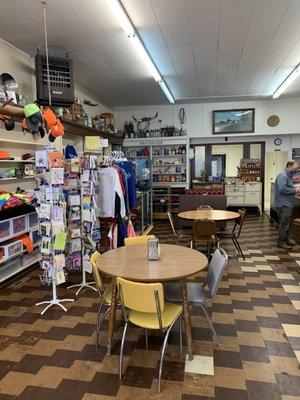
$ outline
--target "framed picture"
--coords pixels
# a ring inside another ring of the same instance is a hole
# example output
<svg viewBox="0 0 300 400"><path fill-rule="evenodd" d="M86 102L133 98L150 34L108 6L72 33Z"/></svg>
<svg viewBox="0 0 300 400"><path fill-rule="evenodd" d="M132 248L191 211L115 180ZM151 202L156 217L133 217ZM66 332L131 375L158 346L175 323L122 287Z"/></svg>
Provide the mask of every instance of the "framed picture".
<svg viewBox="0 0 300 400"><path fill-rule="evenodd" d="M250 108L248 109L242 109L220 110L213 110L212 115L212 124L213 134L221 134L254 133L255 108Z"/></svg>

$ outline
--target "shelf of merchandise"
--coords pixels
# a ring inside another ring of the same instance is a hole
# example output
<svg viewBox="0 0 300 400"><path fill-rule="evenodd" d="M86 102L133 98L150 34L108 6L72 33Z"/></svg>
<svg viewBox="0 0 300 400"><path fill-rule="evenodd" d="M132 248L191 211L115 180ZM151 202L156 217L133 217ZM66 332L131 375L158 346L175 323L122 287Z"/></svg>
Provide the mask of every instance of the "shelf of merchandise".
<svg viewBox="0 0 300 400"><path fill-rule="evenodd" d="M12 256L6 258L2 258L0 261L0 265L10 260L23 254L27 252L26 248L25 250L24 248L22 251L12 255ZM40 244L40 242L37 243L32 246L35 248L39 246Z"/></svg>
<svg viewBox="0 0 300 400"><path fill-rule="evenodd" d="M8 269L2 272L0 268L0 283L1 283L10 278L27 269L33 265L37 263L41 260L41 256L40 255L37 259L28 264L26 267L19 266L18 268Z"/></svg>
<svg viewBox="0 0 300 400"><path fill-rule="evenodd" d="M30 141L24 141L13 139L2 138L0 135L0 142L5 143L20 144L36 146L45 146L45 143L41 143Z"/></svg>
<svg viewBox="0 0 300 400"><path fill-rule="evenodd" d="M159 188L178 187L187 188L189 184L189 159L188 155L189 149L189 139L185 136L176 136L172 137L124 139L123 145L125 149L125 153L127 157L138 162L140 160L149 160L147 167L151 169L151 178L153 188ZM145 151L147 151L150 155L139 155ZM137 168L141 169L146 167L137 164ZM181 167L182 171L176 171L176 167ZM173 173L166 170L173 168ZM170 154L173 152L176 152L180 154ZM162 170L158 173L158 169Z"/></svg>
<svg viewBox="0 0 300 400"><path fill-rule="evenodd" d="M4 178L0 178L0 182L3 181L17 180L28 179L35 179L35 176L23 176L19 177L14 177Z"/></svg>
<svg viewBox="0 0 300 400"><path fill-rule="evenodd" d="M19 159L7 160L1 160L0 158L0 163L35 163L35 161L33 160L23 160Z"/></svg>

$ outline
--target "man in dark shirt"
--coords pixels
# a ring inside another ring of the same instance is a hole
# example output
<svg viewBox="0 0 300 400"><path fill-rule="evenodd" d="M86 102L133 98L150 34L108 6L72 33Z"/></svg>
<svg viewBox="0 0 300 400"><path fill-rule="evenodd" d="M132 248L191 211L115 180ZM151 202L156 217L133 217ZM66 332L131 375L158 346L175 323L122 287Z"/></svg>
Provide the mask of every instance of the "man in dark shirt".
<svg viewBox="0 0 300 400"><path fill-rule="evenodd" d="M298 192L293 183L292 178L297 171L299 165L295 160L291 160L286 163L286 168L277 175L275 183L275 206L278 212L279 220L278 238L278 242L277 246L285 249L290 250L296 243L293 239L289 238L289 234L292 222L292 217L294 202L294 198L296 193Z"/></svg>

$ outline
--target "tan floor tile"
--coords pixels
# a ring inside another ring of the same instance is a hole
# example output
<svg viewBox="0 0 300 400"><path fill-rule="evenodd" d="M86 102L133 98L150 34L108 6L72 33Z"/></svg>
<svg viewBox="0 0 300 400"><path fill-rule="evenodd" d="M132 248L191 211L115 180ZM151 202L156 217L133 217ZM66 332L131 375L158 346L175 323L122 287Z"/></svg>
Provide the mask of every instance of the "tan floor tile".
<svg viewBox="0 0 300 400"><path fill-rule="evenodd" d="M299 301L295 300L291 300L292 304L294 305L295 309L299 311L300 309L300 299Z"/></svg>
<svg viewBox="0 0 300 400"><path fill-rule="evenodd" d="M114 400L115 398L116 397L101 395L86 393L85 393L82 399L83 400Z"/></svg>
<svg viewBox="0 0 300 400"><path fill-rule="evenodd" d="M149 389L139 388L138 387L124 386L121 385L115 398L113 399L120 400L148 400L150 399L150 393ZM89 397L87 400L90 400ZM91 400L94 400L93 397ZM98 400L97 397L95 400Z"/></svg>
<svg viewBox="0 0 300 400"><path fill-rule="evenodd" d="M32 386L43 387L54 389L56 389L60 383L62 379L65 379L68 375L68 370L67 368L63 368L48 366L43 366L40 370L32 379L30 383Z"/></svg>
<svg viewBox="0 0 300 400"><path fill-rule="evenodd" d="M262 279L259 275L258 277L246 277L244 278L245 282L250 283L250 284L253 283L261 284L262 283Z"/></svg>
<svg viewBox="0 0 300 400"><path fill-rule="evenodd" d="M102 372L114 374L118 374L119 370L119 356L115 355L113 355L109 357L104 357L101 363L98 363L99 372ZM123 368L125 372L132 358L128 356L124 356L123 359Z"/></svg>
<svg viewBox="0 0 300 400"><path fill-rule="evenodd" d="M282 285L284 290L288 293L300 293L300 285Z"/></svg>
<svg viewBox="0 0 300 400"><path fill-rule="evenodd" d="M265 255L265 258L268 260L279 260L281 259L277 256L271 255Z"/></svg>
<svg viewBox="0 0 300 400"><path fill-rule="evenodd" d="M221 350L235 351L239 351L239 347L238 338L234 336L232 337L219 335L220 347ZM218 346L216 345L215 344L215 348L218 349Z"/></svg>
<svg viewBox="0 0 300 400"><path fill-rule="evenodd" d="M269 294L271 295L286 296L286 292L283 288L279 288L267 287L266 290L268 293Z"/></svg>
<svg viewBox="0 0 300 400"><path fill-rule="evenodd" d="M286 304L274 303L273 306L274 310L278 313L295 314L297 314L297 310L295 308L292 304Z"/></svg>
<svg viewBox="0 0 300 400"><path fill-rule="evenodd" d="M11 371L10 371L0 382L0 393L9 395L16 396L20 395L25 388L29 385L35 375L31 374Z"/></svg>
<svg viewBox="0 0 300 400"><path fill-rule="evenodd" d="M249 293L236 292L231 292L231 296L232 300L245 301L251 301L251 297L250 297Z"/></svg>
<svg viewBox="0 0 300 400"><path fill-rule="evenodd" d="M254 311L250 310L234 309L233 311L234 319L237 320L242 320L257 321L256 315Z"/></svg>
<svg viewBox="0 0 300 400"><path fill-rule="evenodd" d="M271 365L266 363L262 363L245 361L243 363L243 368L245 372L245 378L248 380L276 383L276 380L274 372L272 369Z"/></svg>
<svg viewBox="0 0 300 400"><path fill-rule="evenodd" d="M249 266L242 266L241 269L243 272L257 272L257 270L255 266L247 267Z"/></svg>
<svg viewBox="0 0 300 400"><path fill-rule="evenodd" d="M288 324L282 324L282 326L287 336L292 337L300 337L300 325Z"/></svg>
<svg viewBox="0 0 300 400"><path fill-rule="evenodd" d="M263 265L255 265L255 266L258 271L262 270L260 271L271 271L273 270L271 266L269 265L265 265L261 264Z"/></svg>
<svg viewBox="0 0 300 400"><path fill-rule="evenodd" d="M265 344L261 334L260 333L256 333L239 331L237 333L238 344L243 345L250 346L265 347Z"/></svg>
<svg viewBox="0 0 300 400"><path fill-rule="evenodd" d="M264 257L259 257L253 256L252 259L253 261L258 262L265 262L266 260L267 259L263 256Z"/></svg>
<svg viewBox="0 0 300 400"><path fill-rule="evenodd" d="M283 400L299 400L299 396L290 396L282 395L281 398Z"/></svg>
<svg viewBox="0 0 300 400"><path fill-rule="evenodd" d="M292 274L286 273L275 273L276 277L280 280L295 280L295 279Z"/></svg>
<svg viewBox="0 0 300 400"><path fill-rule="evenodd" d="M157 395L157 390L158 380L154 378L150 391L150 397L148 392L148 398L146 399L157 400L155 399L168 400L181 400L183 383L169 380L162 380L161 383L161 393ZM135 392L133 397L123 397L125 398L120 397L120 400L128 399L137 400L144 400L143 396L141 398L137 396L137 392ZM117 399L119 399L118 396Z"/></svg>
<svg viewBox="0 0 300 400"><path fill-rule="evenodd" d="M273 307L255 306L253 306L256 316L272 317L276 318L278 317L277 313L273 308Z"/></svg>
<svg viewBox="0 0 300 400"><path fill-rule="evenodd" d="M216 386L234 389L242 389L240 390L246 389L245 378L245 374L243 370L241 369L232 368L218 367L215 366L215 369L214 382Z"/></svg>
<svg viewBox="0 0 300 400"><path fill-rule="evenodd" d="M238 258L238 261L241 263L246 263L248 264L252 263L253 265L254 261L251 257L251 259L247 258L245 260L242 258Z"/></svg>
<svg viewBox="0 0 300 400"><path fill-rule="evenodd" d="M257 249L248 249L248 252L251 254L262 254L262 251Z"/></svg>
<svg viewBox="0 0 300 400"><path fill-rule="evenodd" d="M300 376L299 362L298 362L297 358L288 357L272 356L270 355L269 357L272 368L276 374L283 373L285 373L296 376Z"/></svg>
<svg viewBox="0 0 300 400"><path fill-rule="evenodd" d="M159 359L159 351L154 351L138 349L134 349L134 351L131 357L130 364L130 365L134 366L152 368L156 368L157 363Z"/></svg>
<svg viewBox="0 0 300 400"><path fill-rule="evenodd" d="M236 286L234 285L241 286L246 286L246 281L243 279L228 279L228 285L229 285Z"/></svg>
<svg viewBox="0 0 300 400"><path fill-rule="evenodd" d="M212 321L216 323L225 324L235 324L235 321L233 315L228 313L223 313L213 312L212 317ZM193 323L192 326L194 326Z"/></svg>
<svg viewBox="0 0 300 400"><path fill-rule="evenodd" d="M286 342L286 340L283 335L284 333L283 329L268 328L262 327L260 329L262 338L267 341Z"/></svg>
<svg viewBox="0 0 300 400"><path fill-rule="evenodd" d="M249 294L251 298L267 298L268 300L269 296L269 293L267 291L263 290L249 290Z"/></svg>
<svg viewBox="0 0 300 400"><path fill-rule="evenodd" d="M204 356L208 356L208 357L213 355L213 350L214 346L212 341L197 340L193 340L193 352L194 354ZM177 347L177 353L178 351L178 345Z"/></svg>
<svg viewBox="0 0 300 400"><path fill-rule="evenodd" d="M216 295L214 302L217 303L230 304L232 303L231 296L223 295Z"/></svg>
<svg viewBox="0 0 300 400"><path fill-rule="evenodd" d="M201 396L214 397L214 385L213 387L214 377L212 376L202 375L196 374L192 374L186 373L184 377L183 385L182 389L183 393L188 394Z"/></svg>

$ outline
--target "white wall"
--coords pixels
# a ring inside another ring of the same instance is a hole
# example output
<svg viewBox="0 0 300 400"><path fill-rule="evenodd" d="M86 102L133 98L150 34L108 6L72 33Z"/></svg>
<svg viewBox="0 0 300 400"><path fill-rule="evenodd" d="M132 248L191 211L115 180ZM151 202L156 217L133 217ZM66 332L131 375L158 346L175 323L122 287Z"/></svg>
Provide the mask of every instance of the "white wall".
<svg viewBox="0 0 300 400"><path fill-rule="evenodd" d="M223 154L226 155L226 176L229 177L233 177L237 176L237 172L238 172L237 168L240 164L240 161L243 157L243 147L242 143L241 145L235 144L237 145L228 145L224 146L220 145L213 145L212 148L212 154L215 155L219 155Z"/></svg>
<svg viewBox="0 0 300 400"><path fill-rule="evenodd" d="M246 101L214 103L178 104L172 105L115 107L115 118L118 129L122 129L125 121L132 121L132 115L139 117L155 115L158 110L158 117L151 125L152 130L160 125L158 119L162 119L161 125L174 125L179 127L178 112L181 107L185 109L187 121L183 126L186 130L192 144L213 143L224 143L227 136L227 143L241 142L266 141L266 151L270 151L282 149L291 152L292 147L300 147L300 98L289 99L285 99L258 101ZM229 109L235 108L255 108L255 134L250 134L212 135L212 110ZM275 114L279 116L280 122L278 126L273 128L269 127L266 122L268 117ZM282 139L282 146L274 146L274 140L277 136Z"/></svg>

